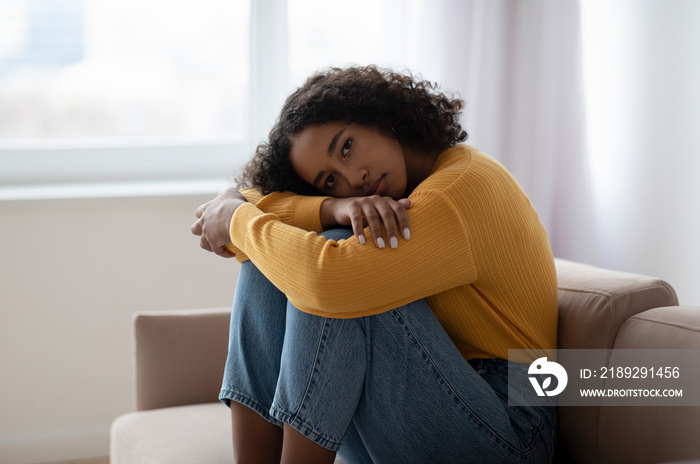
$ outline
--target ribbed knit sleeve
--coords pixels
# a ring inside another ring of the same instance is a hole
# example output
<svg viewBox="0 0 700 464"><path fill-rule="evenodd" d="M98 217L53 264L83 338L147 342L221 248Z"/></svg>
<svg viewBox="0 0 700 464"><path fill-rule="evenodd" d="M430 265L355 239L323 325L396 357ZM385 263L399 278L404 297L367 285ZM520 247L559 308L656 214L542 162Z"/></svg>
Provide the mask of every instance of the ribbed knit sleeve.
<svg viewBox="0 0 700 464"><path fill-rule="evenodd" d="M322 202L329 197L325 196L305 196L296 194L292 192L274 192L267 195L263 195L259 192L253 189L242 189L241 192L246 198L250 202L257 206L261 211L274 214L284 223L309 231L322 232L323 228L321 224L320 213L320 207Z"/></svg>
<svg viewBox="0 0 700 464"><path fill-rule="evenodd" d="M267 195L263 195L255 189L247 188L240 191L248 201L264 212L274 214L282 222L307 231L323 232L323 228L321 224L320 213L321 203L329 197L321 196L304 196L289 192L275 192ZM243 262L249 258L246 254L231 243L225 247L235 254L238 261Z"/></svg>

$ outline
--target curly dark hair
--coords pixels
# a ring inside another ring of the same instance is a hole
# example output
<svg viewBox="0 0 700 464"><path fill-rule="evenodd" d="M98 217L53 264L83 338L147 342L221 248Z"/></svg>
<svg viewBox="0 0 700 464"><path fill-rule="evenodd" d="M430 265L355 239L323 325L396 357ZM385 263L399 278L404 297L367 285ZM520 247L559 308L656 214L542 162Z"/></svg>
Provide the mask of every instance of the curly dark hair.
<svg viewBox="0 0 700 464"><path fill-rule="evenodd" d="M254 156L237 179L239 187L253 187L265 194L277 191L290 191L307 195L320 195L319 191L301 179L292 168L289 153L295 136L308 126L337 121L372 126L395 138L404 147L433 156L467 139L467 134L459 124L459 115L465 103L460 98L450 98L437 91L437 86L427 81L415 79L410 73L403 74L373 66L366 67L330 68L313 75L286 100L279 117L269 134L269 141L258 145Z"/></svg>

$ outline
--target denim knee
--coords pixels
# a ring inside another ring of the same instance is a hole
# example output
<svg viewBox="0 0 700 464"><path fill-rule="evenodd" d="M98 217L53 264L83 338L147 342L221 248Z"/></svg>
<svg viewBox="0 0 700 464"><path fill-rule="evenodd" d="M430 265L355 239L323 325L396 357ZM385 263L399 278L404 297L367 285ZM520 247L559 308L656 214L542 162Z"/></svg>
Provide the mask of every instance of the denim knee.
<svg viewBox="0 0 700 464"><path fill-rule="evenodd" d="M352 229L348 228L337 228L333 229L330 229L323 232L318 235L324 236L326 239L335 240L337 241L350 238L354 235Z"/></svg>

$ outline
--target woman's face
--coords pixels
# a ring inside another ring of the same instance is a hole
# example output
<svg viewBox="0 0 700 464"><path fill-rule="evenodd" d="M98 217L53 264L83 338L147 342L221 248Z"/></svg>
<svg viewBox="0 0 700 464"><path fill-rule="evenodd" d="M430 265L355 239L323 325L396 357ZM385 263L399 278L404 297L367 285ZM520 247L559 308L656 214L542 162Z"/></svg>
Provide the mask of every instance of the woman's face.
<svg viewBox="0 0 700 464"><path fill-rule="evenodd" d="M310 126L301 131L293 140L290 152L290 161L295 171L303 180L312 185L328 196L340 197L367 196L371 195L388 196L397 200L404 197L407 186L406 162L402 148L397 140L384 134L373 127L336 121L319 125Z"/></svg>

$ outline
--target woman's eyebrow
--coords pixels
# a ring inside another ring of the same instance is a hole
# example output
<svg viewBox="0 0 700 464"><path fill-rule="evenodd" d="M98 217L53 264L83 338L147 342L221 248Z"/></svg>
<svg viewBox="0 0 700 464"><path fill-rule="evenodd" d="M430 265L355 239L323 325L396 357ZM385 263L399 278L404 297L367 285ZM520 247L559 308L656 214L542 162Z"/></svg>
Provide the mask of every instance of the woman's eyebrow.
<svg viewBox="0 0 700 464"><path fill-rule="evenodd" d="M320 190L322 189L319 187L318 186L319 181L322 179L325 174L326 171L323 171L319 172L315 179L314 178L313 186Z"/></svg>
<svg viewBox="0 0 700 464"><path fill-rule="evenodd" d="M328 156L331 156L339 139L345 130L345 128L341 130L332 138L328 148Z"/></svg>

